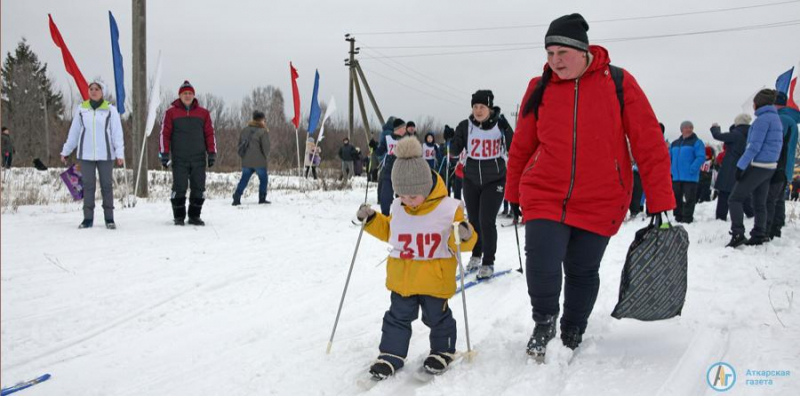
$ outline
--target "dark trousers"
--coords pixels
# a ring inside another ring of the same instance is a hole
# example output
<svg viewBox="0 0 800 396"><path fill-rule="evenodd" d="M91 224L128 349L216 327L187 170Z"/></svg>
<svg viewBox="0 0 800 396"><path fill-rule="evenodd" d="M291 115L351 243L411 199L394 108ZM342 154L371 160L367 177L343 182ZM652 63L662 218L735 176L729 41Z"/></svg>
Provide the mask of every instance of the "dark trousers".
<svg viewBox="0 0 800 396"><path fill-rule="evenodd" d="M698 184L697 195L697 202L711 202L711 177L709 174L706 179L702 174L700 180Z"/></svg>
<svg viewBox="0 0 800 396"><path fill-rule="evenodd" d="M745 229L743 219L744 215L743 210L743 203L752 195L753 204L755 211L755 220L753 229L750 233L751 237L762 238L766 236L767 209L766 206L767 197L769 190L769 183L775 171L772 169L766 169L750 166L745 172L741 179L735 183L734 187L729 199L729 203L731 219L731 230L733 234L745 234Z"/></svg>
<svg viewBox="0 0 800 396"><path fill-rule="evenodd" d="M206 164L205 159L195 161L181 161L173 160L172 167L173 177L172 194L171 198L180 200L185 199L187 190L190 187L190 199L204 199L206 172Z"/></svg>
<svg viewBox="0 0 800 396"><path fill-rule="evenodd" d="M3 160L3 167L6 168L11 168L13 154L10 152L9 152L5 154Z"/></svg>
<svg viewBox="0 0 800 396"><path fill-rule="evenodd" d="M693 221L693 217L697 196L698 182L693 182L673 181L673 189L675 197L676 205L674 212L675 219L679 222L691 223Z"/></svg>
<svg viewBox="0 0 800 396"><path fill-rule="evenodd" d="M730 192L718 191L718 197L716 211L716 219L727 221L729 209L729 205L728 203L730 195ZM743 203L743 210L746 217L750 218L754 217L754 210L752 204L752 196Z"/></svg>
<svg viewBox="0 0 800 396"><path fill-rule="evenodd" d="M456 322L449 307L446 299L423 295L416 295L404 297L392 291L390 309L384 314L382 329L382 335L379 350L381 354L389 354L404 358L407 356L412 332L411 323L417 319L421 307L422 313L422 322L431 329L429 339L431 352L438 352L455 353L457 330ZM394 357L385 355L380 357L389 361L398 369L403 366L403 361Z"/></svg>
<svg viewBox="0 0 800 396"><path fill-rule="evenodd" d="M785 224L785 199L786 181L781 181L777 183L770 184L766 203L767 207L766 233L770 234L781 229Z"/></svg>
<svg viewBox="0 0 800 396"><path fill-rule="evenodd" d="M464 199L469 220L478 236L478 240L472 252L472 257L483 257L482 265L494 265L495 255L497 247L497 239L496 218L503 201L505 180L503 179L481 185L469 179L464 179Z"/></svg>
<svg viewBox="0 0 800 396"><path fill-rule="evenodd" d="M235 195L241 197L248 184L250 179L254 173L259 177L259 198L265 198L267 194L268 182L268 175L266 167L261 167L259 168L242 168L242 175L235 191Z"/></svg>
<svg viewBox="0 0 800 396"><path fill-rule="evenodd" d="M381 213L387 216L390 214L391 205L394 199L394 192L392 183L391 179L383 177L379 184L379 190L378 194L379 202L381 209Z"/></svg>
<svg viewBox="0 0 800 396"><path fill-rule="evenodd" d="M84 219L93 220L94 216L95 202L95 196L97 180L97 173L99 175L102 199L102 204L105 221L113 221L114 217L113 212L114 207L113 186L113 171L114 161L88 161L80 160L81 171L83 176L83 184L84 192L83 205Z"/></svg>
<svg viewBox="0 0 800 396"><path fill-rule="evenodd" d="M311 172L313 176L314 181L315 180L317 179L317 175L316 166L306 166L305 173L305 178L309 178L308 177L309 172Z"/></svg>
<svg viewBox="0 0 800 396"><path fill-rule="evenodd" d="M643 189L640 175L638 171L633 171L633 191L630 204L629 209L631 216L634 216L642 211L642 201Z"/></svg>
<svg viewBox="0 0 800 396"><path fill-rule="evenodd" d="M791 193L791 200L794 201L798 201L800 198L800 191L796 190L793 190Z"/></svg>
<svg viewBox="0 0 800 396"><path fill-rule="evenodd" d="M528 289L532 307L534 321L539 322L545 321L548 315L558 315L562 281L564 282L564 309L560 327L578 327L582 334L585 330L598 294L599 286L599 266L610 238L554 221L538 219L526 222L526 273ZM562 279L562 263L564 275Z"/></svg>

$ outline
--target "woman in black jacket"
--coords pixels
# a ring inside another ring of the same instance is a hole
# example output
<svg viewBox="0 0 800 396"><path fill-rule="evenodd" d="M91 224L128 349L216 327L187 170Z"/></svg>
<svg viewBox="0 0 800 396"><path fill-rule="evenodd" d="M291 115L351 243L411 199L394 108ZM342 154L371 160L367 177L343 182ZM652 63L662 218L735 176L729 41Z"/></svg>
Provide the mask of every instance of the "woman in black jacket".
<svg viewBox="0 0 800 396"><path fill-rule="evenodd" d="M506 160L514 132L498 107L494 106L494 94L489 90L479 90L472 95L472 115L458 125L454 133L446 130L445 139L451 139L451 154L456 154L466 150L467 159L463 169L464 175L463 188L468 217L479 237L467 267L468 272L479 269L478 278L490 278L494 272L494 263L497 244L497 234L495 221L503 200L506 175Z"/></svg>
<svg viewBox="0 0 800 396"><path fill-rule="evenodd" d="M744 152L747 144L747 135L750 127L750 123L752 119L750 115L743 113L736 117L734 123L730 128L730 132L725 133L721 132L719 125L715 124L711 128L711 133L714 139L724 142L725 153L714 188L718 191L718 198L716 212L716 219L720 220L727 221L728 211L728 199L735 183L736 164ZM750 205L745 205L745 212L748 217L752 217L754 213Z"/></svg>

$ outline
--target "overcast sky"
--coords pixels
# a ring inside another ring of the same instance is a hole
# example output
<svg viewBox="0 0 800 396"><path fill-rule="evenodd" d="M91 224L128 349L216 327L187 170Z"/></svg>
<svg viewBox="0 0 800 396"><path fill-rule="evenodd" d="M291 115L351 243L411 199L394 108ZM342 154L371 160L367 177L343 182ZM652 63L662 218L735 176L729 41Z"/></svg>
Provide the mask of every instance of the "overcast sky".
<svg viewBox="0 0 800 396"><path fill-rule="evenodd" d="M245 1L174 0L147 2L148 72L153 74L159 50L163 55L162 87L176 91L185 78L191 81L198 93L210 92L222 96L229 105L239 101L257 85L274 85L282 90L291 114L291 89L288 64L291 60L300 73L299 86L304 113L309 107L315 67L321 73L320 100L327 101L333 94L338 105L337 117L346 117L348 74L343 62L349 49L343 34L355 33L361 50L361 63L385 117L392 115L417 121L428 114L452 126L470 114L470 94L478 89L493 89L497 101L508 115L519 103L530 78L540 74L546 58L543 48L436 56L368 59L372 57L508 49L497 44L521 43L542 44L548 22L566 13L579 12L590 22L589 41L729 29L800 20L800 1L724 0L705 1L587 1L563 0L550 2L518 1L386 1L364 0L315 1ZM666 124L669 139L677 138L679 122L692 119L702 139L710 139L708 129L715 120L727 128L752 93L763 86L774 87L776 76L800 62L800 24L782 27L604 43L613 63L630 71L645 91L658 117ZM24 36L64 92L74 83L64 69L60 54L48 34L47 13L51 13L87 81L99 77L114 85L107 11L112 11L119 25L128 96L131 84L131 0L98 1L8 0L2 2L2 59ZM640 18L777 3L781 5L659 18ZM368 34L373 32L470 29L466 31L419 34ZM634 20L603 22L608 19L639 18ZM540 27L517 27L521 25L545 25ZM402 46L419 48L373 48Z"/></svg>

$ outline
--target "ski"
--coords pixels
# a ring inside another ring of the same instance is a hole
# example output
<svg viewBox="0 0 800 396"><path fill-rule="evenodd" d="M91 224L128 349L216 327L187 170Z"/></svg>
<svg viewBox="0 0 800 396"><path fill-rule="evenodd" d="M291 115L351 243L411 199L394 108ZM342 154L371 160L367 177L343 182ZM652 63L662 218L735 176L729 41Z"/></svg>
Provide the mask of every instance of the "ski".
<svg viewBox="0 0 800 396"><path fill-rule="evenodd" d="M468 276L477 272L479 267L478 268L474 268L470 270L465 270L465 280L467 275ZM461 274L459 270L458 273L456 275L456 281L460 281L461 277Z"/></svg>
<svg viewBox="0 0 800 396"><path fill-rule="evenodd" d="M16 392L30 387L37 384L47 380L52 376L49 374L45 374L29 381L19 383L15 385L5 388L4 387L0 393L1 396L9 395Z"/></svg>
<svg viewBox="0 0 800 396"><path fill-rule="evenodd" d="M488 278L484 278L478 279L473 280L464 284L464 288L465 290L484 282L504 275L512 272L512 269L502 270L504 271L495 272L492 276ZM461 287L459 286L456 291L456 295L461 292Z"/></svg>

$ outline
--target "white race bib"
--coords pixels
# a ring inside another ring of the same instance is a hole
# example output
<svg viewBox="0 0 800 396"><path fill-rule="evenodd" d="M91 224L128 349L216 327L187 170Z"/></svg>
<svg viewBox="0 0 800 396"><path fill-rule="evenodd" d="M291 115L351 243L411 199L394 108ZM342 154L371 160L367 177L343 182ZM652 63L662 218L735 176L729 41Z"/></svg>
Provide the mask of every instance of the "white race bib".
<svg viewBox="0 0 800 396"><path fill-rule="evenodd" d="M452 224L457 208L461 205L461 201L445 196L435 209L426 215L409 215L404 209L399 198L394 199L391 208L392 218L390 224L391 233L389 242L393 249L390 254L391 257L402 259L423 260L449 258L453 256L448 247L447 242L452 231Z"/></svg>
<svg viewBox="0 0 800 396"><path fill-rule="evenodd" d="M467 154L469 158L479 160L496 159L504 156L503 135L497 123L492 129L486 131L476 128L472 122L468 122L469 126L468 137Z"/></svg>

